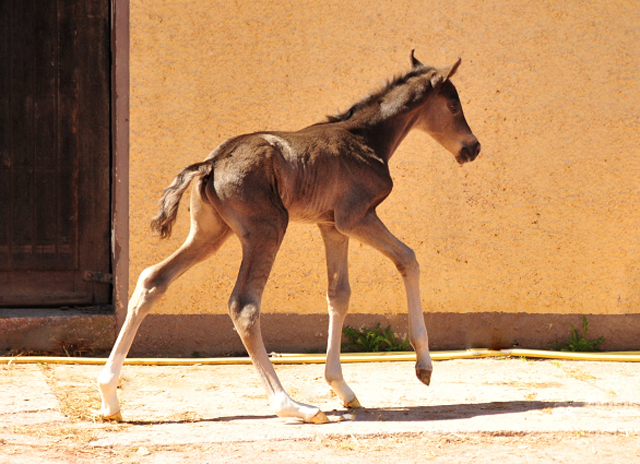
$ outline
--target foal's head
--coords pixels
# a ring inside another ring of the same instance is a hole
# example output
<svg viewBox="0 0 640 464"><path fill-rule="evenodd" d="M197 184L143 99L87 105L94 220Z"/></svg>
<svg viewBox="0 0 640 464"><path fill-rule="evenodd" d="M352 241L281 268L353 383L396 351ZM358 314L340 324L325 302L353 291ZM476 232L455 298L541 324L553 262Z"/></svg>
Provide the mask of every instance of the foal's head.
<svg viewBox="0 0 640 464"><path fill-rule="evenodd" d="M433 91L423 107L417 127L425 131L455 156L460 165L474 160L480 152L481 146L469 127L464 116L460 100L456 89L449 79L454 75L460 64L461 60L459 60L449 67L436 70L431 77L431 83L433 87ZM423 66L411 53L412 63L415 69Z"/></svg>

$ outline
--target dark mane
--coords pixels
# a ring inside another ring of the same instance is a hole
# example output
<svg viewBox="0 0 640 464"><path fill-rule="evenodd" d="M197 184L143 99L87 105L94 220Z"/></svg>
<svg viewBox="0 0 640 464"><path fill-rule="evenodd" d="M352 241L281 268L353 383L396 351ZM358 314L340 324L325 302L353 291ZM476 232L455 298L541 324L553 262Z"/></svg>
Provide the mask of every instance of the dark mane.
<svg viewBox="0 0 640 464"><path fill-rule="evenodd" d="M353 105L346 111L332 116L330 115L326 116L326 123L332 123L344 121L352 118L358 112L376 102L396 88L401 87L408 84L411 79L420 76L430 77L437 70L433 67L421 65L413 68L405 73L396 76L389 80L385 85L375 92L368 95Z"/></svg>

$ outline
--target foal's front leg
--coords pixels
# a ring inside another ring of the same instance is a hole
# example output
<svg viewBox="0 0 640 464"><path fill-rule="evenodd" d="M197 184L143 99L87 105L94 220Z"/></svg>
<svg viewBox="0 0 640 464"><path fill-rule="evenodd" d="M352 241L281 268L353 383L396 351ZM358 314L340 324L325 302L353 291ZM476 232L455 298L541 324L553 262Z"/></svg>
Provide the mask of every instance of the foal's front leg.
<svg viewBox="0 0 640 464"><path fill-rule="evenodd" d="M335 393L346 407L357 408L361 406L356 396L344 380L341 367L340 358L342 331L344 322L348 309L350 294L350 289L348 273L348 248L349 244L348 237L338 232L335 226L319 225L325 246L327 267L328 281L327 299L329 316L329 329L327 347L327 357L325 369L325 379Z"/></svg>
<svg viewBox="0 0 640 464"><path fill-rule="evenodd" d="M369 211L359 218L350 218L337 224L340 231L378 250L391 259L402 276L405 287L408 308L410 340L416 353L417 361L415 368L417 376L421 382L429 385L433 368L428 346L428 338L421 303L419 283L420 269L414 252L391 233L377 216L375 211Z"/></svg>

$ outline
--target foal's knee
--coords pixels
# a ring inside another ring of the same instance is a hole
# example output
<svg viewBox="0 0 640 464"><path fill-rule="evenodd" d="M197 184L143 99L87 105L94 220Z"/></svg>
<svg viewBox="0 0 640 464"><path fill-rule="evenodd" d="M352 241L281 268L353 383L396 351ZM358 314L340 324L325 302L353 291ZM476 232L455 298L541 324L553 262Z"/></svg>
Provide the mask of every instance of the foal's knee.
<svg viewBox="0 0 640 464"><path fill-rule="evenodd" d="M398 257L398 258L395 262L396 267L400 274L405 278L417 275L420 273L420 269L415 252L411 249L407 247Z"/></svg>
<svg viewBox="0 0 640 464"><path fill-rule="evenodd" d="M228 304L228 311L236 329L241 336L250 333L259 320L259 305L252 301L244 301L240 298L232 296Z"/></svg>
<svg viewBox="0 0 640 464"><path fill-rule="evenodd" d="M348 282L340 284L334 286L330 286L327 292L327 300L331 308L339 312L343 312L347 310L349 303L351 294L351 290Z"/></svg>

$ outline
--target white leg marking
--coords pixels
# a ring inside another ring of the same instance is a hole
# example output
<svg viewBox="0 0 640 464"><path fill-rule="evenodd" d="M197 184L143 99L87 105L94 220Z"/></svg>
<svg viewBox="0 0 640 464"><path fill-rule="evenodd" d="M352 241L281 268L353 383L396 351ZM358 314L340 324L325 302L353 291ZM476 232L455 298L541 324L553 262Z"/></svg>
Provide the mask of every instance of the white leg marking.
<svg viewBox="0 0 640 464"><path fill-rule="evenodd" d="M340 399L344 406L356 408L361 406L355 394L344 380L341 366L340 357L343 324L348 310L350 295L350 289L348 273L348 237L342 234L333 226L319 225L325 246L327 267L328 283L327 299L329 316L329 326L327 348L327 359L325 369L325 379L335 393Z"/></svg>

